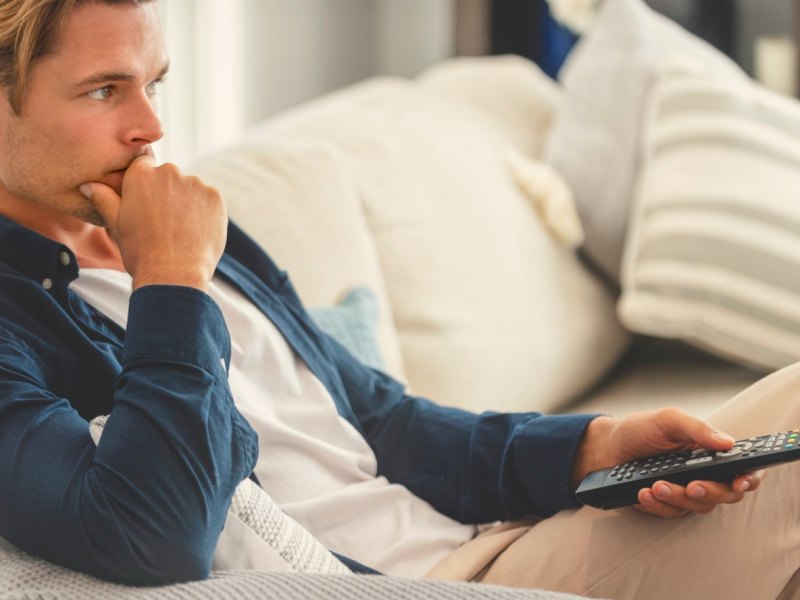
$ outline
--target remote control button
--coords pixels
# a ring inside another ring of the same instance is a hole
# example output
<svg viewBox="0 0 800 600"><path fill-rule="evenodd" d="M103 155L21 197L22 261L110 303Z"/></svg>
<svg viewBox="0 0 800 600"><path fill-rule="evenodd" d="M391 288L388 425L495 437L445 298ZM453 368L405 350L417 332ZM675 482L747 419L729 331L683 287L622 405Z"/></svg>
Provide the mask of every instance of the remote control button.
<svg viewBox="0 0 800 600"><path fill-rule="evenodd" d="M735 456L742 453L743 449L733 448L731 450L723 452L718 452L717 455L721 457L728 457Z"/></svg>
<svg viewBox="0 0 800 600"><path fill-rule="evenodd" d="M708 462L712 460L712 456L705 456L703 457L695 458L687 461L685 464L688 466L692 465L697 464Z"/></svg>
<svg viewBox="0 0 800 600"><path fill-rule="evenodd" d="M785 448L790 449L795 447L795 445L791 443L787 443L785 446Z"/></svg>

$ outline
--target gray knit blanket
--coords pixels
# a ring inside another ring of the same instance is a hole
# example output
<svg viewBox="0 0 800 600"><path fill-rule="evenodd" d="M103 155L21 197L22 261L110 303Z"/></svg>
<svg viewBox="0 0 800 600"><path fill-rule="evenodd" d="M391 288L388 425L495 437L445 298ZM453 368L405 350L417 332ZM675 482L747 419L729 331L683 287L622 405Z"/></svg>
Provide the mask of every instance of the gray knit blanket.
<svg viewBox="0 0 800 600"><path fill-rule="evenodd" d="M478 584L443 582L352 574L308 532L282 512L264 491L246 479L236 490L229 514L239 519L262 538L285 562L292 572L234 571L215 571L208 580L160 587L138 588L109 583L55 565L22 552L0 537L0 600L88 600L112 598L144 600L149 599L169 600L206 599L268 599L273 600L360 599L419 600L430 598L453 599L518 600L579 600L576 596L533 590L521 590ZM90 432L96 444L101 439L106 418L98 418L91 423Z"/></svg>
<svg viewBox="0 0 800 600"><path fill-rule="evenodd" d="M434 598L445 600L578 600L577 596L532 590L521 590L478 584L458 583L403 579L383 576L282 573L231 571L212 573L211 578L205 581L150 588L136 588L107 583L82 574L59 567L15 549L0 538L0 600L104 600L110 598L125 600L227 600L348 600L352 599L423 600Z"/></svg>

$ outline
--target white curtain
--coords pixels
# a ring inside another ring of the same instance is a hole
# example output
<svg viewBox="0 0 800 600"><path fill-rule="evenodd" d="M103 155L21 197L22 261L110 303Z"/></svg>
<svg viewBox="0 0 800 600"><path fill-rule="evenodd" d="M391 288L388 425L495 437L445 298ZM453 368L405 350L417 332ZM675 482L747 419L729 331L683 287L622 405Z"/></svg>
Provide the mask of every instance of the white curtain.
<svg viewBox="0 0 800 600"><path fill-rule="evenodd" d="M170 72L160 92L159 109L167 134L156 149L160 159L182 164L198 155L208 153L233 142L241 136L246 127L243 107L245 102L244 59L244 0L161 0L159 3L166 42L171 62Z"/></svg>

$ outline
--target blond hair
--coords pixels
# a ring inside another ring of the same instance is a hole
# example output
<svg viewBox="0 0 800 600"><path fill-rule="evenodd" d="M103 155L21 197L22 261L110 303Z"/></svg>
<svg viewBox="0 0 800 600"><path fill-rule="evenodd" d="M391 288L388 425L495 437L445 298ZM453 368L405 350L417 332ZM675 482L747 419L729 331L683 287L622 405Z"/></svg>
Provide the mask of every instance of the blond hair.
<svg viewBox="0 0 800 600"><path fill-rule="evenodd" d="M0 0L0 85L7 89L9 102L15 113L19 114L26 91L31 69L35 61L53 52L55 34L65 18L75 7L88 1L110 4L140 4L152 0Z"/></svg>

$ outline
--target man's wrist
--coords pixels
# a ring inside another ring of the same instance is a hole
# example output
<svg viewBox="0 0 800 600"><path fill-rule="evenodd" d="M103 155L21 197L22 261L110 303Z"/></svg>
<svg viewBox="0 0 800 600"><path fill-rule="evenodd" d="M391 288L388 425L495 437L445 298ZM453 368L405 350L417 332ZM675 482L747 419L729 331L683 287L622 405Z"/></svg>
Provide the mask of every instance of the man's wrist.
<svg viewBox="0 0 800 600"><path fill-rule="evenodd" d="M589 472L612 466L613 462L610 452L609 442L611 432L617 420L607 416L599 416L590 422L585 431L577 450L573 467L572 478L573 489L576 489Z"/></svg>
<svg viewBox="0 0 800 600"><path fill-rule="evenodd" d="M152 273L137 274L132 276L132 291L148 285L170 285L191 287L200 290L204 292L208 292L209 277L187 272L181 273L152 272Z"/></svg>

